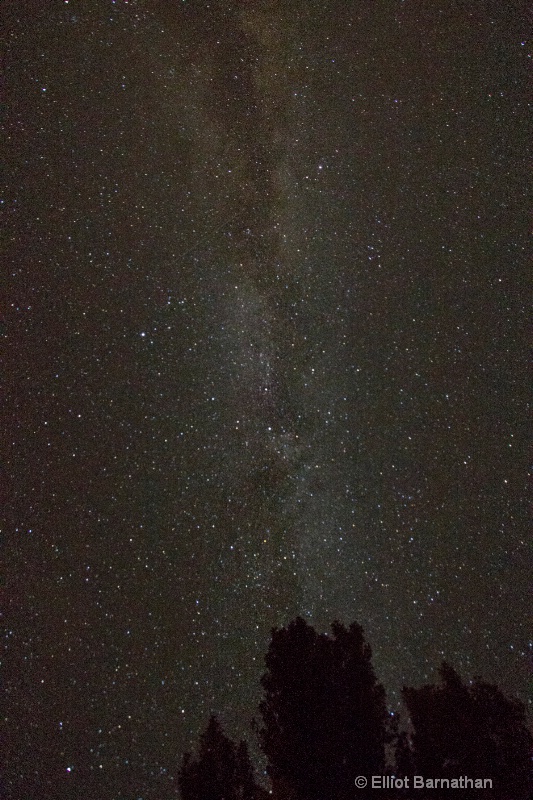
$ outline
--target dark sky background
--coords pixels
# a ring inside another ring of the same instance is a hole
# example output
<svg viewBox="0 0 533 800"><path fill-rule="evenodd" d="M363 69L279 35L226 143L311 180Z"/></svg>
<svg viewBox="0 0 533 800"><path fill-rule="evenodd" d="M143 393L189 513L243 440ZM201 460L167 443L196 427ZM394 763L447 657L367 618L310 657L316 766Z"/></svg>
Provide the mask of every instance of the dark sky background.
<svg viewBox="0 0 533 800"><path fill-rule="evenodd" d="M301 614L321 631L334 619L361 622L373 647L375 668L395 708L401 686L432 681L443 657L468 678L477 673L524 698L528 663L526 514L525 509L527 375L526 370L526 27L521 3L484 0L331 0L166 1L131 0L18 1L2 7L7 44L6 79L5 301L1 327L6 385L3 486L7 568L4 588L6 720L3 798L165 800L176 796L178 761L215 711L232 736L250 735L270 628Z"/></svg>

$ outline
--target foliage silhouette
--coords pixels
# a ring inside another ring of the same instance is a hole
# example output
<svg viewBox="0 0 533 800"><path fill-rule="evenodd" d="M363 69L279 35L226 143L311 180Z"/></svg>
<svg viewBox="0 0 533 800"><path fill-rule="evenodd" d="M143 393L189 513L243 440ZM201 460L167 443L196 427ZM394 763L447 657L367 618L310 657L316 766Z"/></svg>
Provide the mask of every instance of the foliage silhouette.
<svg viewBox="0 0 533 800"><path fill-rule="evenodd" d="M411 720L410 757L416 774L434 777L456 778L462 776L492 778L493 790L483 790L483 797L501 800L527 800L530 796L530 761L532 738L527 726L525 707L517 699L506 697L498 688L477 678L466 686L455 670L444 661L440 669L441 684L403 689L403 697ZM456 789L453 796L459 800L473 797L472 789ZM447 797L446 790L436 793L434 789L430 793L432 798Z"/></svg>
<svg viewBox="0 0 533 800"><path fill-rule="evenodd" d="M261 793L256 785L246 743L242 740L237 747L225 734L216 716L211 716L206 729L200 738L199 756L194 759L189 752L184 755L179 775L179 786L183 800L256 800Z"/></svg>
<svg viewBox="0 0 533 800"><path fill-rule="evenodd" d="M371 662L371 649L364 639L362 627L354 623L348 629L336 621L332 626L332 635L319 634L299 616L285 628L273 629L271 642L265 661L268 670L262 679L264 698L260 705L263 725L259 732L260 743L267 758L267 771L272 782L274 796L302 800L344 799L354 797L354 778L359 775L383 774L385 763L385 748L388 738L388 716L383 687L377 683ZM358 797L365 797L365 792L359 792Z"/></svg>
<svg viewBox="0 0 533 800"><path fill-rule="evenodd" d="M284 628L274 629L265 661L266 671L261 680L264 695L259 707L263 725L255 724L272 788L270 793L256 784L246 742L235 745L224 733L217 718L213 715L200 739L197 757L185 753L178 778L182 800L345 800L375 798L376 789L354 787L355 776L390 775L410 778L410 787L381 790L383 800L412 799L414 791L419 800L445 800L451 789L413 789L412 775L428 778L492 778L493 788L482 790L484 800L532 800L530 762L533 740L528 729L524 704L477 677L465 685L456 671L444 661L440 668L440 684L403 689L403 698L409 716L407 730L398 731L397 719L388 715L383 686L378 683L372 666L372 654L361 627L355 622L347 628L335 621L329 634L319 634L299 616ZM481 794L469 786L452 791L456 800L471 800ZM395 765L386 764L387 745L394 743Z"/></svg>

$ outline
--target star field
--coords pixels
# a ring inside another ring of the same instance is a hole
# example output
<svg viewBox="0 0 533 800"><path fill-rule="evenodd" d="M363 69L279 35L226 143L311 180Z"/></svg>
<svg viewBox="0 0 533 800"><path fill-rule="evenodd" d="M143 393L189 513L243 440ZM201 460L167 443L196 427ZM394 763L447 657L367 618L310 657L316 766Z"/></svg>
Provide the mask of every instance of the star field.
<svg viewBox="0 0 533 800"><path fill-rule="evenodd" d="M400 687L432 681L443 657L468 678L477 673L524 698L531 639L527 626L526 427L526 231L525 17L520 3L377 0L373 3L236 1L55 0L40 8L25 0L2 10L8 43L6 64L5 303L1 321L5 392L3 436L5 769L1 794L7 798L176 798L179 761L215 712L233 737L251 735L270 630L300 614L322 631L335 619L362 623L391 706L397 707Z"/></svg>

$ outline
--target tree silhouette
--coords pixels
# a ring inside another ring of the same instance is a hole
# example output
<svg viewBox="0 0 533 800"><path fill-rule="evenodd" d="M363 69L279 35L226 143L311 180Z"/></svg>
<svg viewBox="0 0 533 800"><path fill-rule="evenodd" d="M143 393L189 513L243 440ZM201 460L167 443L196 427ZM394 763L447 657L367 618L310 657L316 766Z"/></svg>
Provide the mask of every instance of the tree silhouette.
<svg viewBox="0 0 533 800"><path fill-rule="evenodd" d="M398 724L388 716L383 687L377 683L363 629L355 622L347 628L334 621L330 634L319 634L299 616L284 628L274 629L265 661L267 670L260 681L265 692L259 707L263 723L258 732L272 786L271 795L256 784L245 741L237 746L225 735L217 718L213 715L200 738L197 756L185 753L178 777L182 800L296 800L344 800L375 797L375 788L356 789L355 776L386 775L386 745L395 742L395 777L462 779L464 788L429 788L421 791L413 786L386 789L383 798L409 800L416 794L422 800L448 799L450 789L458 800L471 800L480 793L463 779L492 779L492 788L483 788L483 798L498 800L532 800L530 762L533 740L527 726L524 704L477 677L465 685L454 668L443 662L438 685L402 689L409 717L409 728L398 733Z"/></svg>
<svg viewBox="0 0 533 800"><path fill-rule="evenodd" d="M194 759L190 753L186 753L183 758L178 781L183 800L257 800L261 793L255 783L246 743L242 740L238 747L225 735L216 716L211 716L206 729L200 738L199 756Z"/></svg>
<svg viewBox="0 0 533 800"><path fill-rule="evenodd" d="M508 698L495 686L482 681L478 678L466 686L452 667L444 662L440 669L441 685L428 685L419 689L403 688L403 695L409 714L413 731L411 738L411 758L417 774L435 777L457 778L462 776L492 778L493 790L483 790L483 796L507 800L528 800L530 788L530 759L532 739L526 724L526 713L523 704L513 698ZM454 797L465 800L473 796L471 788L454 790ZM446 789L441 793L430 791L432 798L449 796Z"/></svg>
<svg viewBox="0 0 533 800"><path fill-rule="evenodd" d="M264 700L259 704L264 726L259 731L260 742L268 761L267 771L271 779L275 797L302 800L346 799L354 797L354 778L359 775L383 774L387 736L387 713L384 688L377 683L371 662L371 649L364 639L362 627L354 623L347 629L336 621L332 626L332 635L319 634L299 616L285 628L273 629L271 643L265 659L267 670L261 681L264 689ZM366 797L365 792L358 792L357 797Z"/></svg>

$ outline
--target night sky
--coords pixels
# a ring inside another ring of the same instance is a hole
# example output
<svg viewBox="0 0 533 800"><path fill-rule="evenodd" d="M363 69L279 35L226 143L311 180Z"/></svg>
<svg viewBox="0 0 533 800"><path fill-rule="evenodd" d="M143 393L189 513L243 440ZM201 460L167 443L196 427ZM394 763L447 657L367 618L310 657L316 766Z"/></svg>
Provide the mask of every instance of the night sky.
<svg viewBox="0 0 533 800"><path fill-rule="evenodd" d="M527 347L526 65L525 20L520 2L448 0L212 0L21 0L2 4L7 44L5 83L4 300L1 321L4 387L2 492L4 505L4 683L7 693L2 798L166 800L176 797L178 764L214 711L234 738L250 733L270 630L300 614L321 631L334 619L361 622L374 651L374 666L395 708L401 686L433 681L444 657L467 679L477 673L524 699L528 664L526 476Z"/></svg>

